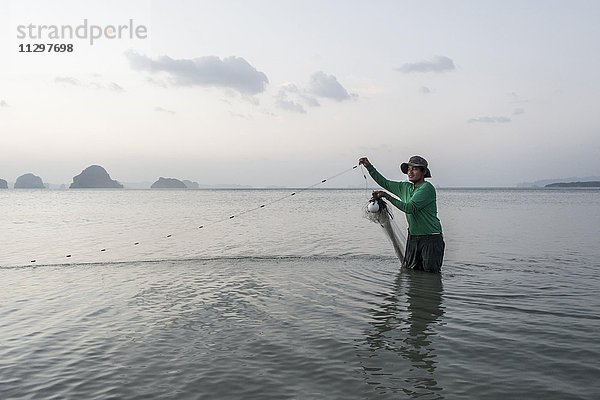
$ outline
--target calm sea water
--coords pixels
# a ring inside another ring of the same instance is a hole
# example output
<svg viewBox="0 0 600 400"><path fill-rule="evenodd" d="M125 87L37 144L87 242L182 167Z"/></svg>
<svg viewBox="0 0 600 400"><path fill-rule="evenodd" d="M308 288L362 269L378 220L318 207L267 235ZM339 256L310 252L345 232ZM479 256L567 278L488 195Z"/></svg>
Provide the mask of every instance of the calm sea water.
<svg viewBox="0 0 600 400"><path fill-rule="evenodd" d="M365 191L337 190L308 191L230 220L229 216L284 197L288 191L43 191L0 191L0 399L163 399L459 399L600 399L600 191L520 190L438 190L439 212L444 228L447 247L442 276L401 270L392 248L379 227L361 216L368 197Z"/></svg>

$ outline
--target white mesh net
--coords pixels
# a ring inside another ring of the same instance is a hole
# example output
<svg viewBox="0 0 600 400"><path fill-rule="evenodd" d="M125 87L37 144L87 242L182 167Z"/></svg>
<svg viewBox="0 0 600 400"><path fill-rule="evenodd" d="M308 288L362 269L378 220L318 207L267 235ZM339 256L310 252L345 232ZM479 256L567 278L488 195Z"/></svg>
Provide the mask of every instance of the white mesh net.
<svg viewBox="0 0 600 400"><path fill-rule="evenodd" d="M406 238L394 217L390 207L383 199L371 199L368 204L364 208L364 212L363 216L371 221L379 224L390 241L398 258L402 264L404 260L404 251L406 244Z"/></svg>

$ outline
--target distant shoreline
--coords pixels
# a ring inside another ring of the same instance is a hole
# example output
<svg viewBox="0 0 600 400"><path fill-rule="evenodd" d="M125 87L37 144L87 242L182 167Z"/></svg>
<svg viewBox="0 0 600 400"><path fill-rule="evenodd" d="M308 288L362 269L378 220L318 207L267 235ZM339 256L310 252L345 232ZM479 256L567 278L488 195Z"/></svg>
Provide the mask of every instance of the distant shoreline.
<svg viewBox="0 0 600 400"><path fill-rule="evenodd" d="M584 182L578 181L576 182L562 182L552 183L544 186L547 188L596 188L596 189L600 188L600 181L588 181Z"/></svg>
<svg viewBox="0 0 600 400"><path fill-rule="evenodd" d="M43 191L58 192L81 191L150 191L154 192L169 191L186 191L190 192L199 191L285 191L289 190L296 191L329 191L333 190L354 191L364 191L379 190L382 188L376 187L361 188L357 187L341 187L315 188L293 187L222 187L190 189L188 188L161 188L157 189L145 188L125 188L120 189L112 188L79 188L73 189L69 188L21 189L16 189L12 188L6 189L1 189L0 193L5 192ZM436 187L436 190L441 191L479 191L483 190L490 191L535 191L582 190L587 191L600 190L600 186L557 186L535 187Z"/></svg>

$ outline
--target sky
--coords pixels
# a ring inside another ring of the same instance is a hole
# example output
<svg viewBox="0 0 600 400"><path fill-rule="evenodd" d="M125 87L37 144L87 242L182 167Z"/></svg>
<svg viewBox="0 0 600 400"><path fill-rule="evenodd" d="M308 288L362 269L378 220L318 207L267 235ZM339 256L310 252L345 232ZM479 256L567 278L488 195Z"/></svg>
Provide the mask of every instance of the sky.
<svg viewBox="0 0 600 400"><path fill-rule="evenodd" d="M160 176L192 180L204 184L235 184L257 186L307 186L352 167L365 155L390 180L406 180L397 166L415 154L428 159L434 184L443 187L513 186L521 182L576 176L600 176L600 1L310 1L60 1L0 0L0 178L13 182L25 172L40 176L46 183L67 184L88 165L101 164L119 182L153 182ZM24 45L73 44L72 52L20 53ZM363 185L363 176L356 170L338 177L331 185L342 187ZM139 36L122 27L120 37L114 37L123 24L141 30ZM81 28L79 37L71 37L62 27ZM91 40L91 25L103 30L103 36ZM52 25L66 36L51 36Z"/></svg>

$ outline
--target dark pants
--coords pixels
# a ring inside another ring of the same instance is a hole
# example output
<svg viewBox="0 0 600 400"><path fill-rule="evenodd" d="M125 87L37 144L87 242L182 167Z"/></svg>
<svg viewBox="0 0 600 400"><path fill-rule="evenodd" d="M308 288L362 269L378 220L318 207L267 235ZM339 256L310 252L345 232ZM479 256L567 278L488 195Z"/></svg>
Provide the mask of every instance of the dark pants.
<svg viewBox="0 0 600 400"><path fill-rule="evenodd" d="M403 266L410 269L419 270L436 273L441 272L445 245L442 234L428 235L413 235L409 234L407 240L405 255Z"/></svg>

